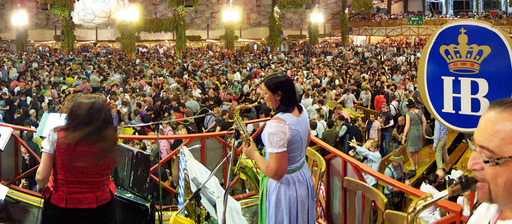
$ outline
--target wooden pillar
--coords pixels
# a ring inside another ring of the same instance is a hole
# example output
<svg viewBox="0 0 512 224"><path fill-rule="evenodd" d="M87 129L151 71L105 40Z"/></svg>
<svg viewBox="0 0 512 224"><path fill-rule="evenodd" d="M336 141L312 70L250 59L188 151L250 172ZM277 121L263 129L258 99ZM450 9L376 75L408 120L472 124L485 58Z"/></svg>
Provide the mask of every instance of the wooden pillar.
<svg viewBox="0 0 512 224"><path fill-rule="evenodd" d="M95 28L96 33L95 34L95 39L97 43L98 41L98 27Z"/></svg>

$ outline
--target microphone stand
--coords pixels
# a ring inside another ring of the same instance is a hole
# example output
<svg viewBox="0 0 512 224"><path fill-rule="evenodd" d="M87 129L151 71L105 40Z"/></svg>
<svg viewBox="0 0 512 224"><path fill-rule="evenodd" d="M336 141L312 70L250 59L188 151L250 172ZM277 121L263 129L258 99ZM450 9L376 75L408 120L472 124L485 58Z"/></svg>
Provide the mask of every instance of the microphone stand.
<svg viewBox="0 0 512 224"><path fill-rule="evenodd" d="M221 222L223 224L227 223L226 222L227 205L228 199L229 194L228 194L230 182L231 182L231 177L232 167L234 162L234 158L235 152L234 154L236 143L235 145L235 140L239 140L241 135L239 131L235 130L233 137L233 142L231 151L229 155L228 166L226 181L226 188L224 193L223 204L223 214Z"/></svg>
<svg viewBox="0 0 512 224"><path fill-rule="evenodd" d="M158 211L159 219L159 223L162 224L162 198L161 175L161 149L159 139L159 135L160 125L166 123L177 121L186 120L206 116L208 114L198 115L191 117L184 118L165 121L161 121L134 125L127 125L123 127L141 127L151 125L156 125L157 146L158 152L158 165L159 191L159 202L160 210ZM190 201L192 199L196 198L200 201L199 193L201 189L206 183L213 175L224 162L229 157L226 157L215 169L210 175L207 179L193 194L186 202L177 214L181 213L181 212L186 206ZM230 170L228 170L228 178L229 176ZM230 154L233 154L234 149ZM230 164L230 169L231 167L232 161ZM224 205L224 209L227 207ZM225 201L228 199L226 197ZM233 160L231 157L231 161ZM224 213L225 215L225 210Z"/></svg>
<svg viewBox="0 0 512 224"><path fill-rule="evenodd" d="M183 205L174 215L177 215L181 213L190 202L192 200L199 197L199 193L200 193L202 189L206 184L214 175L228 158L231 156L232 156L234 150L232 150L215 168L210 174L204 182L193 192L192 196L187 199L187 200ZM185 161L179 161L182 162L187 162Z"/></svg>
<svg viewBox="0 0 512 224"><path fill-rule="evenodd" d="M161 160L161 151L159 137L159 130L161 122L156 122L156 130L157 140L158 158L158 168L159 186L159 205L160 207L158 215L159 215L159 223L162 224L162 194L161 175L161 165L162 167Z"/></svg>

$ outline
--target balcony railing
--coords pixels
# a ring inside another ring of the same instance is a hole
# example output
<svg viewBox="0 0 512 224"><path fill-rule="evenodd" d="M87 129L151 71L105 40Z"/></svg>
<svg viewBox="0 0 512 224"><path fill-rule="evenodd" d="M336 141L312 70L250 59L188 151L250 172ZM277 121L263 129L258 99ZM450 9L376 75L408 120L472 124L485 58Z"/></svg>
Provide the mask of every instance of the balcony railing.
<svg viewBox="0 0 512 224"><path fill-rule="evenodd" d="M390 20L370 21L356 21L350 22L350 25L353 29L353 35L376 36L407 36L430 35L439 27L449 22L455 21L459 19L445 19L436 18L432 19L426 19L423 21L423 25L407 25L407 20L405 19ZM486 22L499 27L509 34L512 34L512 18L498 19L487 19L481 18L479 19L466 19L469 20L474 20ZM341 27L338 23L331 26L331 32L335 34L341 35Z"/></svg>
<svg viewBox="0 0 512 224"><path fill-rule="evenodd" d="M343 201L347 194L347 190L343 185L344 178L348 176L356 178L364 182L367 182L362 174L365 173L376 178L380 181L402 191L409 197L419 198L427 193L390 178L374 170L315 137L311 140L330 153L325 159L327 165L324 179L325 183L326 201L326 218L328 223L347 223L347 204ZM18 135L14 134L14 147L4 149L7 150L14 150L13 164L15 171L15 177L11 179L6 179L2 178L1 183L10 188L9 196L14 197L26 203L36 206L42 206L41 194L25 189L16 186L15 183L19 181L27 175L37 170L37 166L24 173L17 172L21 166L18 162L18 157L20 145L23 145L31 155L39 162L40 160L36 153L32 151ZM206 144L206 139L214 139L220 143L225 142L221 137L226 135L226 132L217 132L215 133L207 133L184 135L164 136L160 136L160 139L184 139L184 146L189 144L197 138L201 143L200 162L205 164L207 151L209 150ZM458 224L461 222L462 207L455 203L445 200L436 204L437 207L443 209L449 214L436 222L441 224L454 222ZM157 136L135 136L121 135L119 139L155 140ZM24 127L0 123L3 126L8 126L20 131L27 131L34 132L37 130ZM256 195L256 192L249 193L232 197L238 200L244 198ZM176 155L177 149L160 162L164 163ZM175 189L162 183L162 188L170 192L175 192ZM248 123L255 123L265 121L268 119L249 121ZM151 175L150 179L158 184L158 180L155 176ZM224 177L225 179L226 168L224 168ZM151 170L157 169L157 164ZM252 135L254 137L259 133L256 133ZM232 182L229 186L233 186Z"/></svg>

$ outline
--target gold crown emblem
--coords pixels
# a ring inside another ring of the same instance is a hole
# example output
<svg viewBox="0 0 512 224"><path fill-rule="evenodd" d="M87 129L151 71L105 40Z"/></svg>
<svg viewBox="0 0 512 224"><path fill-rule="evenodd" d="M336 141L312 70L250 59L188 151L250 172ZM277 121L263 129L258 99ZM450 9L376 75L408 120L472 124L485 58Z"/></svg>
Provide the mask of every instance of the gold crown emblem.
<svg viewBox="0 0 512 224"><path fill-rule="evenodd" d="M440 53L445 59L448 63L449 70L454 73L461 74L474 74L479 73L480 65L484 58L488 56L491 51L490 47L485 45L481 46L474 44L468 46L468 37L465 33L466 31L463 27L460 31L461 33L458 38L459 45L452 44L448 46L444 45L440 46Z"/></svg>

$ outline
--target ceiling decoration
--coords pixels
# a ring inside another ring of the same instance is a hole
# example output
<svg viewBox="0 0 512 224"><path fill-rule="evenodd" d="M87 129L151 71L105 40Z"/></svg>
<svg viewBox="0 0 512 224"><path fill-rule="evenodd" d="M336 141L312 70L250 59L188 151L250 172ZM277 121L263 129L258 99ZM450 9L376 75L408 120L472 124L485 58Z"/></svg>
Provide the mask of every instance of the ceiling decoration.
<svg viewBox="0 0 512 224"><path fill-rule="evenodd" d="M112 15L118 10L123 7L128 6L128 0L81 0L76 2L74 10L71 15L75 24L80 25L87 27L95 27L109 20Z"/></svg>

